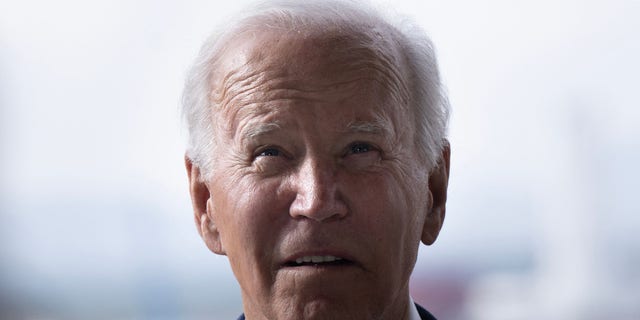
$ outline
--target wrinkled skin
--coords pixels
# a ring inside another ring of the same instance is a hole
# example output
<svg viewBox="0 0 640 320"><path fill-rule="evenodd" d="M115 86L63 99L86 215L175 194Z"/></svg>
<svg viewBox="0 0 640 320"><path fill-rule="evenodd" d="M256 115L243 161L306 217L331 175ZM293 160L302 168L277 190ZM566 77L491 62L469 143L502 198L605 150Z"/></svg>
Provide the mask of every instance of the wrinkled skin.
<svg viewBox="0 0 640 320"><path fill-rule="evenodd" d="M406 94L397 76L403 70L386 62L395 60L392 51L385 60L374 55L365 59L353 56L349 50L340 50L341 41L334 41L327 35L301 36L262 32L230 43L213 78L213 97L220 106L214 113L216 120L216 145L212 153L215 165L205 181L201 181L202 171L186 159L197 226L206 244L213 252L227 256L241 288L246 319L405 319L409 300L408 280L414 266L420 240L428 244L434 242L443 221L448 169L448 147L439 168L429 169L417 154L412 118L406 106ZM327 255L343 258L344 263L295 266L296 257Z"/></svg>

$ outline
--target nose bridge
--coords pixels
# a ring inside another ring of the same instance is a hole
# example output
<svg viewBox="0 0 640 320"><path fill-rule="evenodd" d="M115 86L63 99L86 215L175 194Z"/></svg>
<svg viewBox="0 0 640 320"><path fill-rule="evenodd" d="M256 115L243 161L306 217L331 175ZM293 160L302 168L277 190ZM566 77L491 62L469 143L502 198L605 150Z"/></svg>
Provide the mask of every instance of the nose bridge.
<svg viewBox="0 0 640 320"><path fill-rule="evenodd" d="M346 213L346 207L339 194L336 166L331 160L317 157L308 157L301 163L296 176L297 195L291 207L291 216L303 216L318 221L322 221L329 218L344 216Z"/></svg>

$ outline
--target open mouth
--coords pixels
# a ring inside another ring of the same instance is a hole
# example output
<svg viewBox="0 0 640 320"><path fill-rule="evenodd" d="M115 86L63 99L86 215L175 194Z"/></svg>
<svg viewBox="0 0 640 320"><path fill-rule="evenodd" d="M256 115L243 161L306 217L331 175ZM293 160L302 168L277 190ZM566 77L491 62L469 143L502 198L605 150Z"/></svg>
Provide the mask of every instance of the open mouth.
<svg viewBox="0 0 640 320"><path fill-rule="evenodd" d="M313 266L317 267L322 266L334 266L349 265L353 263L346 259L339 257L328 255L325 256L306 256L295 259L295 261L289 261L284 264L288 267Z"/></svg>

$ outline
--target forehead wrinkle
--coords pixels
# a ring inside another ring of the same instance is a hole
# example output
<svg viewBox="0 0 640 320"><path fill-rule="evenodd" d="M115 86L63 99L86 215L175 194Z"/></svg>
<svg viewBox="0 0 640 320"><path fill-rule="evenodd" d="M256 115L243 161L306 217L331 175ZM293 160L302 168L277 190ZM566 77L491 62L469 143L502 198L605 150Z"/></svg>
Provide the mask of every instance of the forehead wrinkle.
<svg viewBox="0 0 640 320"><path fill-rule="evenodd" d="M282 102L291 101L313 102L326 101L326 94L332 91L344 91L346 96L362 83L374 84L378 89L369 85L362 86L359 94L376 95L381 102L406 111L409 96L405 77L403 77L404 65L393 48L386 48L379 43L357 44L349 43L352 39L340 39L336 42L329 40L335 45L327 51L320 50L305 59L299 50L285 58L272 51L264 52L254 44L239 66L220 65L222 71L218 73L219 84L212 95L217 109L227 115L227 119L234 120L249 114L260 113L257 109L274 109ZM235 132L238 122L231 121L225 126L230 132ZM251 55L259 55L263 59L257 59ZM387 128L387 133L393 132Z"/></svg>
<svg viewBox="0 0 640 320"><path fill-rule="evenodd" d="M251 108L229 108L226 113L228 115L229 132L233 139L239 139L240 143L245 143L247 141L274 131L282 127L282 123L276 119L279 112L279 108L269 106L258 108L260 107Z"/></svg>
<svg viewBox="0 0 640 320"><path fill-rule="evenodd" d="M319 30L315 38L322 48L327 50L324 57L330 66L334 66L334 71L341 72L347 67L355 71L365 71L371 78L385 89L385 95L404 107L408 107L411 94L408 84L408 73L406 61L402 53L402 49L399 43L393 40L395 36L391 35L394 31L384 27L368 27L358 26L352 33L340 34L333 34L324 30Z"/></svg>
<svg viewBox="0 0 640 320"><path fill-rule="evenodd" d="M370 48L363 48L359 50L353 50L351 54L350 60L345 61L343 65L347 65L355 71L363 72L370 75L369 77L384 88L386 89L386 93L392 97L400 104L406 105L409 97L409 91L403 73L398 65L393 62L394 58L392 54L388 54L382 50L378 50Z"/></svg>
<svg viewBox="0 0 640 320"><path fill-rule="evenodd" d="M244 68L236 68L228 71L221 80L219 84L215 86L213 100L223 108L240 95L248 95L257 90L260 79L263 75L260 73L253 70L245 65Z"/></svg>
<svg viewBox="0 0 640 320"><path fill-rule="evenodd" d="M402 70L402 63L398 59L397 55L376 45L369 46L351 45L340 39L337 44L324 54L319 54L327 48L319 50L308 57L302 52L297 51L284 57L273 52L270 56L254 47L253 54L261 57L247 57L241 65L227 72L218 87L216 98L218 104L224 107L234 100L249 102L255 98L278 99L286 95L300 99L309 99L309 96L301 97L296 94L316 93L338 88L343 85L360 80L371 80L386 89L386 94L398 103L405 105L409 96Z"/></svg>
<svg viewBox="0 0 640 320"><path fill-rule="evenodd" d="M228 108L232 105L242 108L260 107L262 105L266 105L283 100L317 101L321 100L304 94L306 93L312 93L324 90L320 88L315 90L300 88L293 79L287 79L284 77L274 77L269 79L268 72L254 72L245 77L241 76L235 76L240 72L232 71L225 78L220 86L222 88L217 97L217 103L223 110Z"/></svg>
<svg viewBox="0 0 640 320"><path fill-rule="evenodd" d="M326 101L328 94L333 91L344 91L347 98L353 97L349 92L356 92L360 86L365 83L375 83L383 88L387 88L389 95L395 98L393 101L404 101L396 94L398 90L392 90L398 87L393 88L389 88L389 82L385 82L381 77L374 75L369 71L373 68L363 67L351 71L366 74L365 76L353 76L348 79L339 81L318 80L311 84L303 84L304 81L299 79L294 80L288 79L274 79L263 81L259 83L252 82L245 85L239 82L225 86L224 93L218 104L222 110L229 109L231 105L244 109L247 108L257 108L264 106L274 105L278 102L296 101L301 102L321 102ZM229 87L235 87L239 89L232 89ZM378 91L369 87L367 87L371 90ZM364 89L368 86L366 86L359 89ZM394 84L393 80L390 83Z"/></svg>

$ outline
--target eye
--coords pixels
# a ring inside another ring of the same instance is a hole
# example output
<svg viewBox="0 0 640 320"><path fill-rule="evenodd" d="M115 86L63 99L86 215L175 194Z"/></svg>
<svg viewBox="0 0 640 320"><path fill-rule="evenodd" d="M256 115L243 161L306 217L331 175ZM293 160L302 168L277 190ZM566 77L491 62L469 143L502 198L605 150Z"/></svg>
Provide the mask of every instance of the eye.
<svg viewBox="0 0 640 320"><path fill-rule="evenodd" d="M281 151L275 148L268 148L261 151L256 155L259 157L276 157L281 155Z"/></svg>
<svg viewBox="0 0 640 320"><path fill-rule="evenodd" d="M345 153L342 159L342 164L349 169L356 170L368 168L373 165L379 162L381 158L381 153L379 148L375 145L370 143L364 142L353 142L347 146Z"/></svg>
<svg viewBox="0 0 640 320"><path fill-rule="evenodd" d="M352 144L351 144L349 148L349 153L354 154L356 154L365 153L373 150L373 148L370 144L361 142L357 142Z"/></svg>
<svg viewBox="0 0 640 320"><path fill-rule="evenodd" d="M284 148L277 146L266 146L257 149L254 154L252 162L252 166L256 173L266 176L274 175L280 173L291 165L291 158Z"/></svg>

